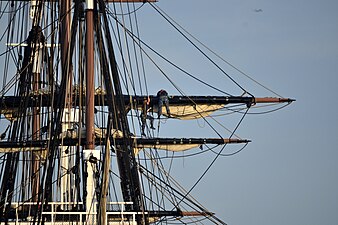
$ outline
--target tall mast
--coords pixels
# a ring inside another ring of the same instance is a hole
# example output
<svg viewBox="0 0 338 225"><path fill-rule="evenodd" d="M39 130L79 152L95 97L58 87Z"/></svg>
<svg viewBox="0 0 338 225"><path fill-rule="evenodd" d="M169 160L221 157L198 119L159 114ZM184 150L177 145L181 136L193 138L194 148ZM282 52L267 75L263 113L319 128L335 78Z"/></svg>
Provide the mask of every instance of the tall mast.
<svg viewBox="0 0 338 225"><path fill-rule="evenodd" d="M138 172L138 167L132 146L132 140L130 136L130 133L123 93L116 63L112 39L112 36L109 31L109 25L106 13L104 0L99 0L99 8L103 18L103 25L106 33L105 37L107 41L107 46L109 57L109 61L111 68L110 72L112 77L113 87L111 84L111 80L109 74L105 74L105 83L107 92L110 97L110 105L109 109L114 117L113 128L122 131L123 135L123 143L116 152L117 161L120 175L122 194L125 202L133 202L133 207L127 206L127 211L132 211L141 212L145 210L143 204L141 188ZM148 223L144 216L138 215L136 218L138 224L146 224ZM121 2L120 0L116 0L116 2Z"/></svg>
<svg viewBox="0 0 338 225"><path fill-rule="evenodd" d="M94 6L94 0L87 0L86 21L86 136L87 140L86 149L94 149L94 90L94 33L94 18L93 14Z"/></svg>
<svg viewBox="0 0 338 225"><path fill-rule="evenodd" d="M43 47L44 41L44 37L40 28L39 29L39 24L42 14L42 10L43 6L35 1L31 1L30 12L30 17L33 23L32 27L32 31L36 32L33 36L31 43L27 43L32 46L32 52L33 63L32 70L32 87L33 93L38 93L38 91L41 87L40 83L41 79L41 68ZM36 154L32 154L32 174L33 172L32 181L32 201L37 203L38 199L39 189L40 176L39 171L40 163ZM40 107L34 107L32 111L32 140L40 140L40 129L41 125L40 118Z"/></svg>
<svg viewBox="0 0 338 225"><path fill-rule="evenodd" d="M86 25L85 51L86 55L86 110L85 108L86 113L85 117L86 127L86 148L84 151L84 158L86 166L87 175L86 186L86 203L87 221L94 222L95 218L94 214L96 213L96 206L94 182L94 170L95 165L91 161L92 158L100 158L99 151L95 149L94 124L94 93L95 89L94 70L94 8L94 0L86 0L86 6L87 6L85 19L86 19L85 25Z"/></svg>
<svg viewBox="0 0 338 225"><path fill-rule="evenodd" d="M62 0L61 3L61 10L60 10L62 21L60 31L60 36L61 52L62 74L66 75L67 79L65 93L65 107L63 112L62 123L62 132L64 132L71 127L76 118L72 109L72 71L72 67L71 60L69 60L70 56L69 46L70 42L70 29L71 13L69 13L71 6L71 0ZM72 153L74 147L70 147L60 146L60 153L61 169L62 173L60 178L61 182L61 194L60 198L61 202L68 202L74 200L70 198L72 190L71 186L71 174L64 176L62 174L68 170L71 165ZM66 205L62 205L61 208L66 208Z"/></svg>

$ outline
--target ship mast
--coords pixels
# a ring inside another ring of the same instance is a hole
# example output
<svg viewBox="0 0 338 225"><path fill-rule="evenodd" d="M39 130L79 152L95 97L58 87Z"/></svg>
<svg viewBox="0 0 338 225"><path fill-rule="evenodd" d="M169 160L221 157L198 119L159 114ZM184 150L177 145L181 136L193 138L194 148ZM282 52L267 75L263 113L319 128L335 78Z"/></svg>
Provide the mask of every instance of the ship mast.
<svg viewBox="0 0 338 225"><path fill-rule="evenodd" d="M93 26L94 20L93 12L94 10L94 0L86 0L87 7L86 14L86 137L87 139L86 148L92 150L94 149L94 135L93 137L94 131L94 24Z"/></svg>
<svg viewBox="0 0 338 225"><path fill-rule="evenodd" d="M103 75L106 77L104 78L107 92L110 102L108 108L113 117L114 123L113 121L112 127L123 132L123 143L120 149L117 149L116 154L118 166L120 174L122 194L125 202L133 202L132 207L127 207L127 211L133 211L140 212L144 211L141 192L141 188L138 175L138 168L132 146L132 140L130 137L130 132L127 117L127 113L123 96L121 84L117 68L112 42L107 15L105 13L105 4L103 0L99 0L99 4L100 12L102 12L103 22L102 26L103 26L106 32L107 45L109 60L111 71ZM137 215L136 219L138 224L148 224L145 218ZM110 79L109 73L112 77L112 82ZM113 89L116 92L112 92ZM110 84L113 83L113 86Z"/></svg>
<svg viewBox="0 0 338 225"><path fill-rule="evenodd" d="M27 39L32 43L28 43L32 48L32 57L33 61L32 72L32 87L33 93L38 93L41 87L41 68L43 51L43 47L45 39L39 25L42 15L42 7L35 1L31 1L30 12L30 17L33 23L32 28L32 35ZM32 202L37 202L38 200L39 189L40 177L39 171L40 163L36 154L32 154L32 174L33 172L32 181ZM41 121L40 120L40 111L39 107L33 107L32 112L32 140L39 140L40 138Z"/></svg>
<svg viewBox="0 0 338 225"><path fill-rule="evenodd" d="M109 32L109 25L107 17L105 13L105 4L103 0L98 0L99 8L103 18L103 22L102 26L105 28L109 61L111 70L108 73L104 74L104 79L109 101L108 109L113 120L112 124L108 124L107 128L111 126L115 129L123 131L123 143L120 149L117 149L116 154L118 166L120 172L121 186L123 198L125 202L133 202L132 207L127 207L127 211L133 211L140 212L144 211L141 192L141 188L138 175L138 170L131 141L126 109L123 96L122 89L117 68L111 36ZM86 61L87 65L86 72L86 133L87 143L86 148L90 150L94 148L95 139L94 138L94 53L94 30L98 32L97 36L103 38L97 26L100 19L96 20L97 24L94 24L94 9L97 2L93 0L87 0L86 21L86 42L87 56ZM146 219L141 216L137 216L136 219L138 224L147 224ZM103 214L101 214L100 222L104 223L105 212L99 211ZM107 61L106 53L101 53L101 60ZM109 146L106 144L106 155L109 154ZM107 188L102 188L102 193L104 196ZM108 172L106 163L104 173ZM105 204L105 198L103 198L101 204ZM102 175L107 178L107 173ZM110 75L113 77L111 81ZM104 180L105 184L108 180ZM116 101L112 102L114 98ZM111 119L107 121L110 123Z"/></svg>
<svg viewBox="0 0 338 225"><path fill-rule="evenodd" d="M85 102L86 106L85 111L86 143L86 147L84 151L84 157L87 174L86 187L86 193L85 197L87 217L87 221L94 221L95 219L96 208L94 180L94 168L92 168L91 157L98 158L100 157L98 150L95 150L94 132L94 92L95 88L94 71L94 9L94 0L86 0L86 5L87 7L85 17L86 32L85 39L86 61L86 98Z"/></svg>

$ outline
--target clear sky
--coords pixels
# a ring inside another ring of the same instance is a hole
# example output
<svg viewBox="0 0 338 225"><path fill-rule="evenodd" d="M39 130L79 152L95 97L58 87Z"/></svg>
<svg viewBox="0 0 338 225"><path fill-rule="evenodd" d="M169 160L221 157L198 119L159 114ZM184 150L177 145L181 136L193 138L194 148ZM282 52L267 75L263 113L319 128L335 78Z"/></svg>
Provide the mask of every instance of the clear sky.
<svg viewBox="0 0 338 225"><path fill-rule="evenodd" d="M280 1L272 0L214 0L210 1L200 0L160 0L157 4L166 12L196 37L244 72L284 97L294 98L298 101L284 109L270 114L248 116L237 133L242 137L254 140L245 150L235 156L220 158L193 192L194 196L210 210L214 212L228 224L239 225L255 224L260 225L280 225L284 224L295 225L305 224L310 225L338 225L338 149L337 145L338 133L338 102L336 98L338 83L338 1L334 0L315 1L311 0ZM158 45L161 52L196 72L203 74L202 78L226 91L230 82L225 79L220 83L217 76L199 63L199 54L195 51L183 51L182 46L187 45L184 41L176 42L165 26L156 27L157 23L162 22L160 17L151 17L143 23L144 29L141 33L148 38L146 32L150 33L153 45ZM210 163L210 159L199 158L195 161L188 159L181 160L177 165L187 186L192 185L206 166ZM240 74L233 73L229 72L254 94L267 96L272 94L259 87L246 82ZM192 85L178 81L181 78L172 76L187 94L205 93ZM155 88L150 90L154 92L163 84L154 77ZM193 128L184 130L187 137L195 132ZM167 132L173 135L177 131L177 127ZM232 124L232 116L224 122ZM175 90L165 86L175 94Z"/></svg>

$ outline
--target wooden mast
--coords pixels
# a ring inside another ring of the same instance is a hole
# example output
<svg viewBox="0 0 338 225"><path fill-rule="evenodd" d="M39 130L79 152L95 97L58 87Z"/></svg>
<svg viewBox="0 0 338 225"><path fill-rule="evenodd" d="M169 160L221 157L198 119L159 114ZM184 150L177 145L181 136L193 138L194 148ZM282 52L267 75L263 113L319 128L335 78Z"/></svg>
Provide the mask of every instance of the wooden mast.
<svg viewBox="0 0 338 225"><path fill-rule="evenodd" d="M42 48L41 50L43 44L39 37L41 36L41 39L43 39L43 33L38 29L35 31L38 32L36 35L37 40L31 40L35 43L29 43L33 45L33 50L32 54L33 60L32 76L33 81L32 84L33 88L33 93L37 93L40 88L40 68L42 56ZM39 186L39 181L40 179L39 174L39 170L40 164L36 155L32 153L32 202L38 202ZM39 140L40 134L40 111L39 107L33 107L32 126L32 140ZM33 21L33 29L39 25L40 17L38 11L41 16L41 11L42 5L38 6L35 1L35 5L31 5L31 18ZM35 15L38 14L38 16Z"/></svg>
<svg viewBox="0 0 338 225"><path fill-rule="evenodd" d="M141 185L139 180L138 167L132 147L132 140L130 134L126 108L119 75L116 63L116 60L114 52L112 37L109 30L109 24L107 16L105 13L105 4L104 0L98 0L100 12L102 13L103 25L106 33L105 37L107 42L108 55L110 66L110 74L104 74L105 78L105 83L107 92L111 99L110 111L114 117L113 128L123 132L122 144L116 152L117 163L120 173L122 195L125 202L133 202L132 207L128 206L126 208L127 211L139 212L140 214L136 216L136 220L137 224L148 224L147 220L142 212L145 210L143 203ZM112 83L110 76L112 77Z"/></svg>
<svg viewBox="0 0 338 225"><path fill-rule="evenodd" d="M86 147L84 151L84 158L86 166L87 173L86 186L86 194L85 198L86 206L87 219L86 220L93 224L95 220L96 208L96 203L94 183L94 174L95 166L93 162L92 164L92 159L96 159L100 157L98 150L95 150L94 123L94 93L95 89L94 70L95 65L94 64L94 4L95 0L86 0L86 6L87 6L85 19L86 31L85 45L86 63L86 100L85 119L86 125Z"/></svg>
<svg viewBox="0 0 338 225"><path fill-rule="evenodd" d="M32 78L32 87L33 93L38 93L41 87L41 68L43 51L43 47L45 39L42 32L41 28L39 26L42 14L43 6L35 1L31 1L30 12L30 17L32 21L32 35L28 38L30 41L28 48L32 48L32 53L31 57L33 62L31 74ZM37 154L32 154L32 201L37 203L38 199L40 178L39 170L40 164L38 157L35 155ZM40 109L38 105L32 109L32 140L40 140L40 130L41 126L40 113Z"/></svg>
<svg viewBox="0 0 338 225"><path fill-rule="evenodd" d="M65 105L61 122L62 124L62 132L63 132L70 128L71 124L70 123L74 121L74 116L72 110L72 66L70 58L69 60L70 54L69 48L70 42L70 27L71 13L69 12L71 8L71 0L65 0L61 2L61 15L63 19L61 25L60 33L61 53L62 73L66 77L67 77L65 93ZM65 202L70 201L70 194L73 190L70 186L71 181L70 174L65 176L61 176L61 194L60 198L61 202ZM70 166L72 151L72 147L68 148L62 145L60 148L61 160L60 158L62 171L63 170L67 171ZM67 207L65 204L60 207L63 209ZM69 152L69 154L66 153Z"/></svg>
<svg viewBox="0 0 338 225"><path fill-rule="evenodd" d="M86 149L94 149L94 90L95 92L94 85L94 27L93 23L94 19L93 13L94 7L94 0L87 0L86 21L86 136L87 140Z"/></svg>

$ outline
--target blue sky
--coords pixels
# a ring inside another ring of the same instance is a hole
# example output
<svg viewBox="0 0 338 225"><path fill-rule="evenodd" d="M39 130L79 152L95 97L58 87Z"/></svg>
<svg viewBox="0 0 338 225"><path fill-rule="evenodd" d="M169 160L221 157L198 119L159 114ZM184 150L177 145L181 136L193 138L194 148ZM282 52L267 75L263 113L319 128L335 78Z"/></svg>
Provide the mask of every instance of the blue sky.
<svg viewBox="0 0 338 225"><path fill-rule="evenodd" d="M196 37L238 68L284 97L296 98L297 102L284 109L267 115L251 115L246 118L237 133L241 136L254 141L242 152L232 157L220 158L198 187L194 189L193 195L208 208L229 224L244 225L250 224L269 225L289 224L326 225L338 224L338 149L337 145L338 131L338 101L335 97L338 86L338 1L299 1L251 1L245 0L237 1L219 0L207 1L199 0L169 1L161 0L157 4L166 12ZM205 80L227 91L230 81L221 80L207 67L199 63L199 54L191 48L185 51L181 49L186 43L181 40L176 42L170 32L166 33L167 26L153 28L162 21L160 17L152 17L142 23L145 40L150 39L153 45L164 46L159 49L169 57L175 58L180 64L195 72L202 74ZM178 177L189 187L198 177L210 160L209 158L180 160L176 167L182 175ZM236 79L255 95L270 96L269 92L247 80L237 73L232 73L231 68L225 66ZM187 93L197 94L204 91L182 81L174 75L172 76ZM154 93L159 85L165 85L159 77L154 77ZM186 134L196 132L193 128L184 130ZM173 129L166 131L171 135L177 131ZM224 122L232 125L232 117ZM167 89L176 94L170 85ZM234 89L235 95L240 93ZM164 126L169 128L170 122Z"/></svg>

